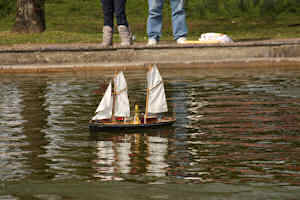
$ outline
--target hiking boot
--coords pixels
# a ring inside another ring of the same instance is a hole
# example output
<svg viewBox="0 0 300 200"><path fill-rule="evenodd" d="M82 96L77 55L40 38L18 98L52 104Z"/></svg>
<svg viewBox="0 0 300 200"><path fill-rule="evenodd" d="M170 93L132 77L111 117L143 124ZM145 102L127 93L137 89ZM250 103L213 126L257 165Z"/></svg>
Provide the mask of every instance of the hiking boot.
<svg viewBox="0 0 300 200"><path fill-rule="evenodd" d="M112 46L113 40L112 42L113 38L113 31L112 27L108 26L104 26L103 29L103 37L102 44L100 44L104 47Z"/></svg>
<svg viewBox="0 0 300 200"><path fill-rule="evenodd" d="M119 35L121 40L121 44L119 45L123 46L127 46L131 45L132 42L131 37L132 37L130 32L127 26L123 25L119 25L118 27Z"/></svg>

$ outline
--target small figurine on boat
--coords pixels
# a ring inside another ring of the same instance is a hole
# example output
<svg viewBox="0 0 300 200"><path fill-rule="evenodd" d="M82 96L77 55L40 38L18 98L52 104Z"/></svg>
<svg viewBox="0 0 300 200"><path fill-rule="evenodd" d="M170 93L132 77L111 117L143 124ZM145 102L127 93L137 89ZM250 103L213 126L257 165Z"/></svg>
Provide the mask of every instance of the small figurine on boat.
<svg viewBox="0 0 300 200"><path fill-rule="evenodd" d="M89 127L91 131L105 131L137 129L154 128L165 126L173 124L176 120L174 116L162 116L161 113L166 113L168 110L163 82L162 78L158 70L156 65L154 65L149 67L147 74L147 93L145 114L140 114L138 105L135 105L135 115L130 118L130 106L127 91L127 83L122 71L120 72L114 77L113 82L114 86L112 86L112 81L110 81L108 86L100 103L96 110L95 115L89 123Z"/></svg>

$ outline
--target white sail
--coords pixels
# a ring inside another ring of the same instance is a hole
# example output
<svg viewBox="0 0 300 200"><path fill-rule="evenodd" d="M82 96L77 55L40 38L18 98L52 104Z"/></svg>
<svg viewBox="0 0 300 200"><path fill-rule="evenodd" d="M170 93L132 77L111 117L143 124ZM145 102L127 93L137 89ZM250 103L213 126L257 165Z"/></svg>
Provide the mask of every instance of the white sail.
<svg viewBox="0 0 300 200"><path fill-rule="evenodd" d="M163 82L163 81L157 68L155 64L154 66L150 67L152 68L147 72L147 86L149 91L148 98L148 113L158 113L167 112L168 110L165 93Z"/></svg>
<svg viewBox="0 0 300 200"><path fill-rule="evenodd" d="M112 107L113 103L112 90L112 86L111 82L110 82L100 103L95 112L96 112L96 115L91 119L94 120L108 119L112 117Z"/></svg>
<svg viewBox="0 0 300 200"><path fill-rule="evenodd" d="M130 115L130 108L127 91L127 85L126 80L124 76L123 72L119 72L117 76L114 78L115 90L116 95L115 104L114 115L120 117L129 117Z"/></svg>

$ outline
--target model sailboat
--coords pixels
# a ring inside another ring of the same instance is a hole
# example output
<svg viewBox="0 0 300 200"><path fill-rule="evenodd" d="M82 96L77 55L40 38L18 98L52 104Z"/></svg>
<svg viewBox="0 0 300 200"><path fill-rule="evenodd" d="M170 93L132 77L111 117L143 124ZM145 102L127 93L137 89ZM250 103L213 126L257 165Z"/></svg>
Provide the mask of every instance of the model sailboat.
<svg viewBox="0 0 300 200"><path fill-rule="evenodd" d="M92 119L89 124L90 130L94 131L99 130L108 130L106 131L115 130L126 129L147 128L151 128L164 126L173 124L176 120L175 121L175 117L157 116L168 111L168 108L165 93L163 82L162 78L156 66L155 65L150 67L147 73L147 86L146 109L144 115L140 115L136 104L135 109L135 113L133 117L130 117L130 106L128 98L127 89L127 84L123 72L120 72L113 78L114 88L112 88L112 82L110 82L100 103L96 110L96 114Z"/></svg>

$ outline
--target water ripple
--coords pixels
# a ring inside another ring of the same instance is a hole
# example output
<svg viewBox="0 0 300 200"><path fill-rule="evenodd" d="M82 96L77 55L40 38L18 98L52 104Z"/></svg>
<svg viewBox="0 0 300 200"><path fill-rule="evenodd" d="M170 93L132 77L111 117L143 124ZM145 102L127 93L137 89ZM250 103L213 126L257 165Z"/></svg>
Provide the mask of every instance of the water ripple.
<svg viewBox="0 0 300 200"><path fill-rule="evenodd" d="M300 185L300 107L300 69L292 68L226 69L162 70L162 75L165 79L166 89L170 112L175 111L177 121L172 128L128 133L106 133L91 135L88 130L87 124L95 109L101 96L100 86L103 81L113 76L112 72L75 73L57 74L1 75L0 84L0 179L5 181L36 180L58 180L63 181L71 179L109 181L129 181L145 183L195 183L212 182L235 183L264 183ZM143 70L134 72L124 72L128 80L130 102L139 104L143 111L145 104L145 76Z"/></svg>

